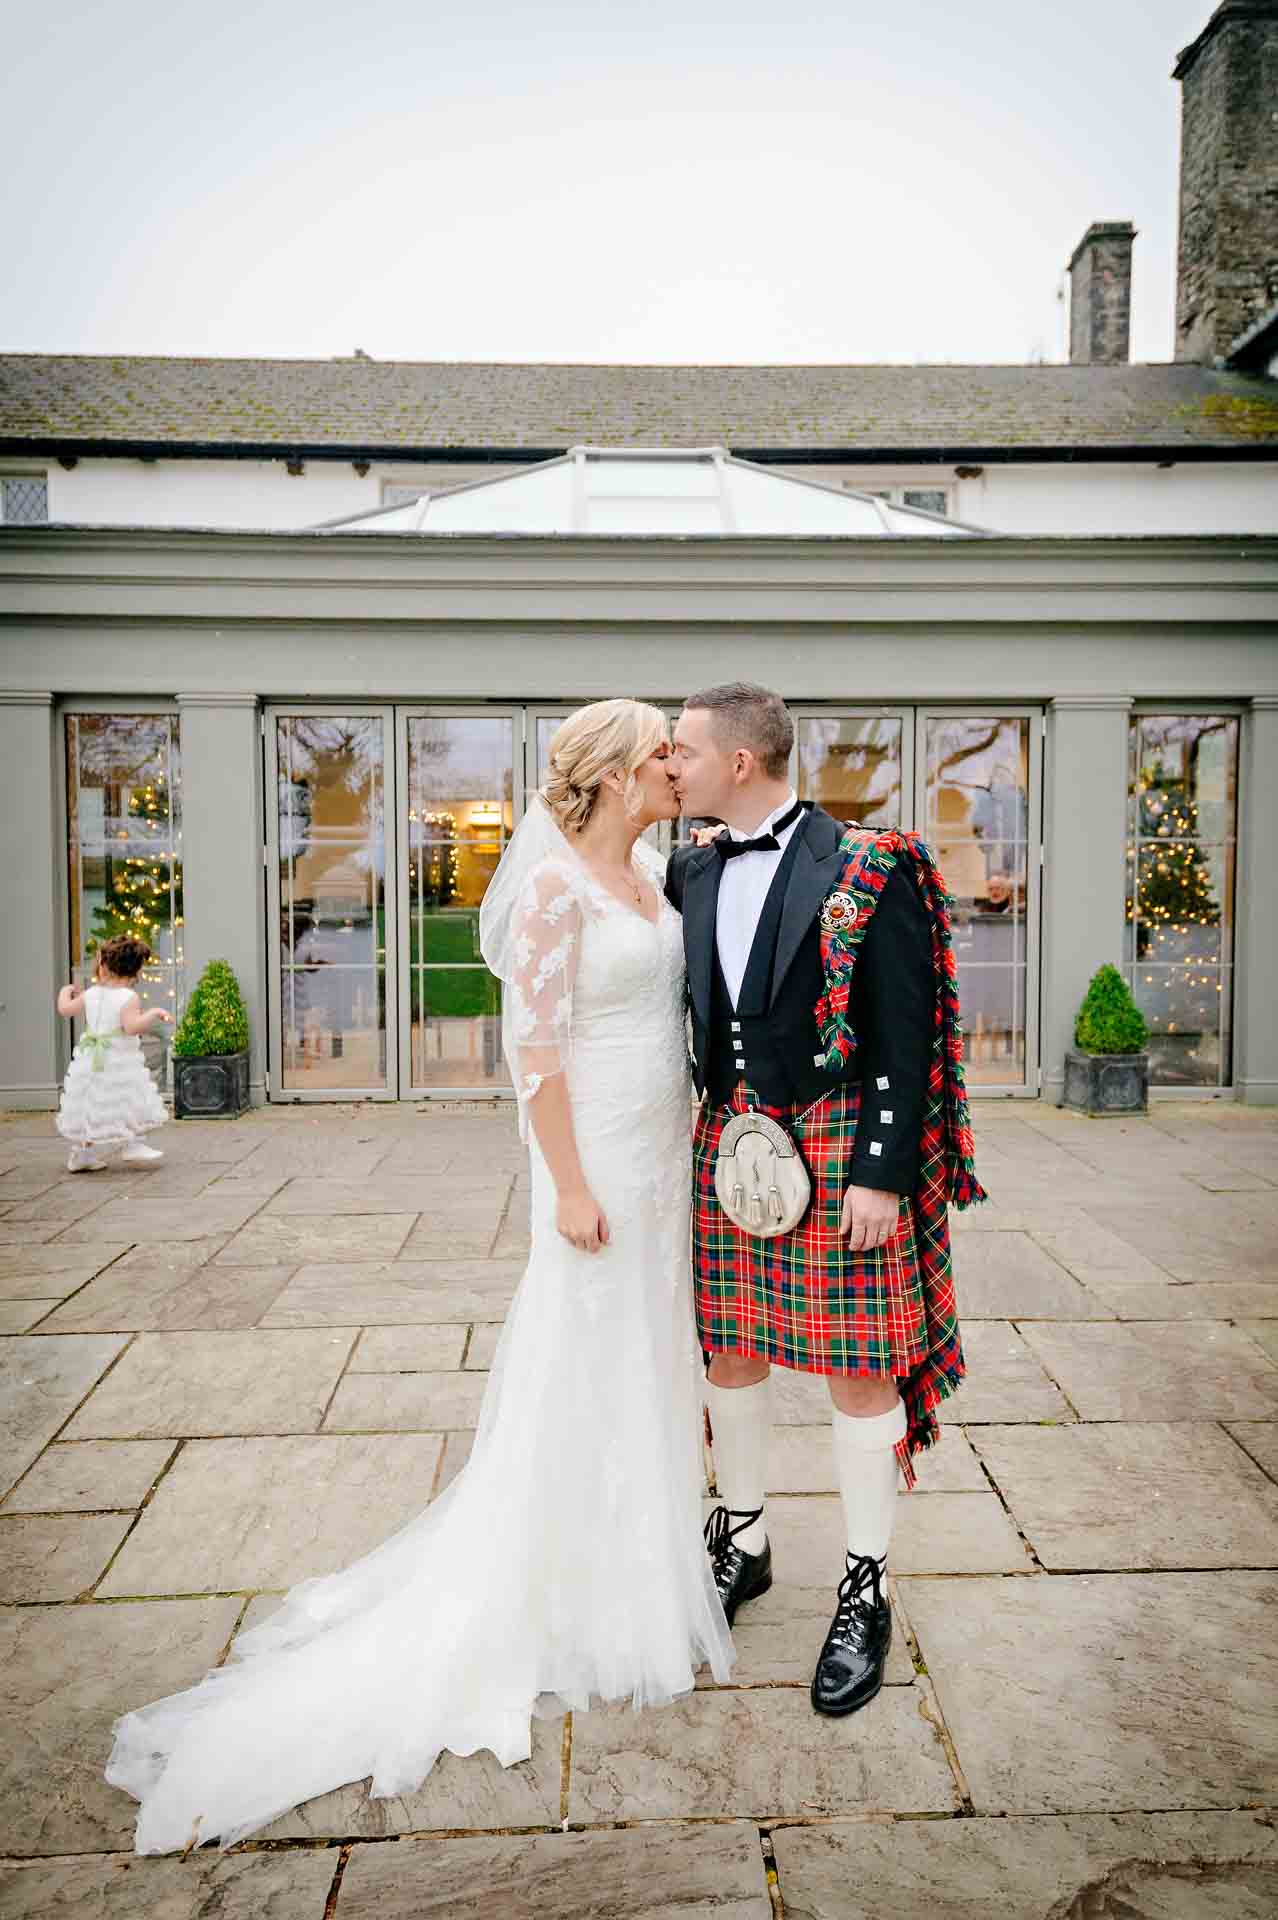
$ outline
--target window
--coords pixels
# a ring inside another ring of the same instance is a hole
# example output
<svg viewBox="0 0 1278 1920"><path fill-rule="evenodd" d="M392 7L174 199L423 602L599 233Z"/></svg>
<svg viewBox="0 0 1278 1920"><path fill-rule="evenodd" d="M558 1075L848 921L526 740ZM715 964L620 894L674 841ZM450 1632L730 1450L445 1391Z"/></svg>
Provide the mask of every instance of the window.
<svg viewBox="0 0 1278 1920"><path fill-rule="evenodd" d="M870 486L855 480L843 480L842 485L849 490L869 494L894 504L918 509L948 517L950 513L951 490L947 487L898 485L888 486Z"/></svg>
<svg viewBox="0 0 1278 1920"><path fill-rule="evenodd" d="M48 490L47 475L0 475L0 522L7 524L40 524L48 521Z"/></svg>
<svg viewBox="0 0 1278 1920"><path fill-rule="evenodd" d="M1126 964L1134 995L1148 1023L1152 1084L1168 1087L1214 1087L1230 1085L1238 719L1232 715L1138 714L1132 719L1128 814Z"/></svg>
<svg viewBox="0 0 1278 1920"><path fill-rule="evenodd" d="M70 964L76 984L89 985L100 943L118 934L134 933L146 941L154 956L136 983L144 1007L163 1006L179 1015L184 998L180 786L177 716L161 713L109 712L69 713L66 717L70 906ZM148 1062L163 1082L169 1030L162 1029L142 1041Z"/></svg>

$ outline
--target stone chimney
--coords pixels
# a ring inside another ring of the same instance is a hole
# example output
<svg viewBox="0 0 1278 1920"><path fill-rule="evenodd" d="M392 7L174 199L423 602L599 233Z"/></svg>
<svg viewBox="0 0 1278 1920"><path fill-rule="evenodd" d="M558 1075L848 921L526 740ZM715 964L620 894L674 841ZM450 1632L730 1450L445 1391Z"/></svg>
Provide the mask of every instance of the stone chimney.
<svg viewBox="0 0 1278 1920"><path fill-rule="evenodd" d="M1091 225L1073 253L1069 264L1070 282L1069 356L1071 364L1124 364L1129 360L1132 254L1136 230L1130 222L1098 222Z"/></svg>
<svg viewBox="0 0 1278 1920"><path fill-rule="evenodd" d="M1222 0L1198 38L1180 53L1172 74L1182 85L1182 132L1175 356L1179 360L1211 363L1223 358L1236 340L1278 301L1278 0Z"/></svg>

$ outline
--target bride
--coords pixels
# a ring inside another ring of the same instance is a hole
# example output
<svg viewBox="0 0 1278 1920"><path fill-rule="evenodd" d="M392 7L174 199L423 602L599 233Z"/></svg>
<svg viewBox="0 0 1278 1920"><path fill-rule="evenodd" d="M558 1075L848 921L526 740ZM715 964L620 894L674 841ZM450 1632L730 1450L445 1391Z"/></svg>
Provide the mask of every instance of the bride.
<svg viewBox="0 0 1278 1920"><path fill-rule="evenodd" d="M480 913L482 955L503 984L503 1037L531 1162L531 1254L498 1341L468 1465L428 1508L351 1566L295 1585L272 1616L234 1640L228 1660L192 1687L118 1717L105 1778L139 1800L135 1852L159 1854L214 1840L227 1847L309 1798L369 1775L374 1798L416 1790L444 1749L463 1756L487 1747L507 1766L531 1756L531 1715L586 1709L598 1698L654 1707L690 1690L702 1662L723 1682L735 1655L701 1532L700 1363L689 1275L690 1133L681 923L661 891L661 860L639 837L649 824L676 816L664 719L656 709L627 699L586 705L562 723L550 747L550 774L507 846Z"/></svg>

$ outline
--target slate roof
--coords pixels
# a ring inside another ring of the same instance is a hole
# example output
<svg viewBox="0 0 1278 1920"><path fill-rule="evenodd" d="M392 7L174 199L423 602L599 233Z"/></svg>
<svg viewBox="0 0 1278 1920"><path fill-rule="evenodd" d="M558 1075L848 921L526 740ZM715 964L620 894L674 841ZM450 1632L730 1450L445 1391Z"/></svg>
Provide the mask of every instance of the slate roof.
<svg viewBox="0 0 1278 1920"><path fill-rule="evenodd" d="M1089 367L1053 365L645 365L187 358L0 353L0 450L33 452L137 450L245 454L253 451L408 458L490 452L546 457L577 443L681 447L716 442L747 456L963 459L1115 458L1165 449L1182 457L1264 457L1278 452L1278 379L1184 363Z"/></svg>

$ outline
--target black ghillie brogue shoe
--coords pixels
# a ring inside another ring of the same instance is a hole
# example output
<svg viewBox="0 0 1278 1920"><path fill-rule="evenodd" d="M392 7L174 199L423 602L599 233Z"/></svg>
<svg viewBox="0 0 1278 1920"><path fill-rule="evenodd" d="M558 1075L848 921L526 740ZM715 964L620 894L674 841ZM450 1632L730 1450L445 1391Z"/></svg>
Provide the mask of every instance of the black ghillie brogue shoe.
<svg viewBox="0 0 1278 1920"><path fill-rule="evenodd" d="M880 1691L892 1633L891 1611L884 1589L886 1559L847 1554L847 1572L839 1584L836 1611L811 1683L811 1703L818 1712L833 1716L848 1715L865 1705Z"/></svg>
<svg viewBox="0 0 1278 1920"><path fill-rule="evenodd" d="M720 1599L730 1627L738 1606L768 1590L772 1583L771 1543L766 1539L761 1552L753 1554L733 1544L735 1536L761 1517L763 1510L732 1510L721 1504L714 1509L705 1524L704 1535ZM734 1527L729 1523L735 1518L739 1523Z"/></svg>

